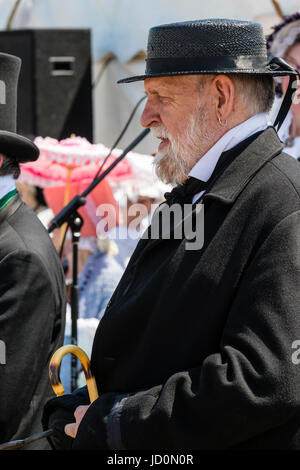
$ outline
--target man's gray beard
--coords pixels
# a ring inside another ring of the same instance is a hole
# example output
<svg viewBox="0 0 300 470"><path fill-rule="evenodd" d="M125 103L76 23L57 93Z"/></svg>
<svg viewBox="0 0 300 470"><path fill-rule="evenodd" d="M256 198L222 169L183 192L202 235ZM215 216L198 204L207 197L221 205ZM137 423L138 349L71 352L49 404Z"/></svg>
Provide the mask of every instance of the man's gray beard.
<svg viewBox="0 0 300 470"><path fill-rule="evenodd" d="M197 162L203 155L203 150L207 145L207 141L209 134L207 123L207 113L199 109L190 117L190 121L182 133L180 137L176 140L172 137L164 126L160 125L152 129L154 136L161 136L169 139L169 147L167 151L157 153L154 159L154 164L156 175L165 183L173 185L181 183L187 178L190 171Z"/></svg>

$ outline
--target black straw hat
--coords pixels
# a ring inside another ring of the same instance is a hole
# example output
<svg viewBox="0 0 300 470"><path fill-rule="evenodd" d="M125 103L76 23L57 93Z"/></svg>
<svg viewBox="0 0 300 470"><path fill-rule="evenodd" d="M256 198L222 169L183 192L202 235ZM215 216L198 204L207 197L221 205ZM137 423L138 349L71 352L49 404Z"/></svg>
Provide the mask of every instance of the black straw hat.
<svg viewBox="0 0 300 470"><path fill-rule="evenodd" d="M20 163L31 161L35 161L39 155L39 149L32 141L16 133L17 103L17 87L21 64L21 59L12 55L0 53L0 153L8 157L14 158Z"/></svg>
<svg viewBox="0 0 300 470"><path fill-rule="evenodd" d="M290 75L290 83L282 106L274 124L279 129L291 105L293 89L293 82L297 75L297 71L280 58L274 57L268 58L266 43L262 25L256 22L225 19L207 19L160 25L153 27L149 31L145 74L121 79L117 83L128 83L154 77L199 74L249 74L277 76Z"/></svg>
<svg viewBox="0 0 300 470"><path fill-rule="evenodd" d="M127 83L154 77L190 74L230 73L265 74L274 76L296 74L291 67L281 65L268 61L266 42L261 24L255 22L224 19L207 19L161 25L152 27L149 32L147 49L146 68L144 75L129 77L118 81L118 83Z"/></svg>

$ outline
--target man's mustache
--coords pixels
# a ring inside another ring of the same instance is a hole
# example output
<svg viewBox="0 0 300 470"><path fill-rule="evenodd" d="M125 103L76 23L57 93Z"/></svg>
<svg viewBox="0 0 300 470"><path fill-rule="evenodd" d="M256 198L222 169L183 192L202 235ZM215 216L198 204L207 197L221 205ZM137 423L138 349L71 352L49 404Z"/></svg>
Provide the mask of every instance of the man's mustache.
<svg viewBox="0 0 300 470"><path fill-rule="evenodd" d="M151 128L151 132L153 136L153 137L158 138L167 138L170 140L172 139L167 129L163 126L158 126L160 127L153 127Z"/></svg>

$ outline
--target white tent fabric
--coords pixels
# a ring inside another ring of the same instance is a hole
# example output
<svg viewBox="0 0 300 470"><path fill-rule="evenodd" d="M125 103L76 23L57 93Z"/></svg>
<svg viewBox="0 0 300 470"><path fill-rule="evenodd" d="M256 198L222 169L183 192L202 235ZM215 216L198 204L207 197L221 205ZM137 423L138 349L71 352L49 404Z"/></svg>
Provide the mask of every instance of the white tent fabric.
<svg viewBox="0 0 300 470"><path fill-rule="evenodd" d="M264 21L268 26L278 21L271 0L211 0L207 2L195 0L106 0L22 0L12 23L12 29L25 28L90 28L92 33L93 76L96 79L106 57L109 53L115 57L106 67L94 90L94 142L103 144L110 147L121 131L136 102L143 94L143 83L139 82L125 85L116 85L117 80L126 76L144 72L144 59L135 60L136 54L146 49L148 31L151 26L164 23L212 17L258 20ZM124 147L141 132L139 119L143 106L142 104L120 145ZM0 0L0 29L4 29L10 12L15 4L15 0ZM135 150L141 153L151 153L157 149L156 141L148 135ZM299 0L281 0L280 4L285 14L289 14L299 10Z"/></svg>
<svg viewBox="0 0 300 470"><path fill-rule="evenodd" d="M140 50L146 47L148 29L154 25L176 21L180 21L211 17L245 19L253 19L260 15L274 13L271 0L225 0L211 0L207 2L195 0L134 0L22 0L12 25L15 28L61 28L65 27L76 28L91 28L93 32L93 54L96 61L102 58L108 53L112 53L122 62L127 62ZM0 27L4 28L9 12L16 0L0 0ZM285 13L288 14L299 9L299 0L280 0Z"/></svg>

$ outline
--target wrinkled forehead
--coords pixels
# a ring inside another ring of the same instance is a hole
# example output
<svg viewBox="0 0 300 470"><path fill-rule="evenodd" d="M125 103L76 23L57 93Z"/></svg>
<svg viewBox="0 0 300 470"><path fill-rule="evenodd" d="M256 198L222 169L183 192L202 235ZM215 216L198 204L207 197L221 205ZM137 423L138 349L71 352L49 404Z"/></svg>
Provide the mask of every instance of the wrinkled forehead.
<svg viewBox="0 0 300 470"><path fill-rule="evenodd" d="M200 77L199 75L186 75L182 76L174 76L158 77L148 78L144 80L144 87L147 94L161 94L165 93L180 94L196 91L199 87Z"/></svg>

